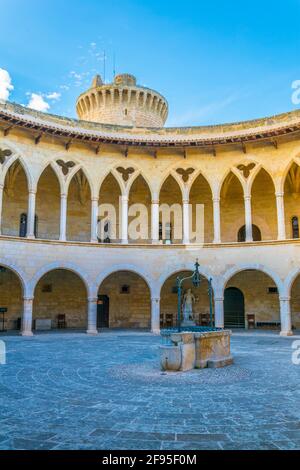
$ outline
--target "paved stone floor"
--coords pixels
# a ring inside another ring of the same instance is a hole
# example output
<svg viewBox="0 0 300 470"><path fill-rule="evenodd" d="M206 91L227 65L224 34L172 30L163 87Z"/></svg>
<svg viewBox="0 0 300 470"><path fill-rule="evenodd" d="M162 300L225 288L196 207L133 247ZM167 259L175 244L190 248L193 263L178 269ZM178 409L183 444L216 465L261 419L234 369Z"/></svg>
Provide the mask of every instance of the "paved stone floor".
<svg viewBox="0 0 300 470"><path fill-rule="evenodd" d="M232 338L232 349L235 365L222 369L195 371L179 374L162 374L158 368L158 349L161 339L147 333L108 331L96 337L89 337L82 333L61 333L41 334L31 338L22 338L14 335L0 337L7 345L7 364L0 367L0 449L184 449L300 449L300 366L293 365L291 359L293 338L280 338L277 333L235 333Z"/></svg>

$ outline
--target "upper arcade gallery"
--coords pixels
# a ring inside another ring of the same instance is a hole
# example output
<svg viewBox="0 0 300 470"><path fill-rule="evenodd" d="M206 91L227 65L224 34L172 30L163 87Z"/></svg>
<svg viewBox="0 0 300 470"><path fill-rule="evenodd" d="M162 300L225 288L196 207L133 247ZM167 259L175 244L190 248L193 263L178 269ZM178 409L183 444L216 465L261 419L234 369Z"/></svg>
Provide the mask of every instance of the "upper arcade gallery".
<svg viewBox="0 0 300 470"><path fill-rule="evenodd" d="M90 89L80 95L76 107L80 121L37 112L9 102L0 102L0 252L3 266L18 266L28 280L33 279L42 268L55 262L56 269L74 261L86 272L92 268L86 265L89 255L97 266L97 275L113 264L122 267L121 271L139 272L145 267L154 284L165 273L176 273L178 264L181 270L190 270L196 256L215 279L215 290L219 289L218 300L222 300L221 278L232 266L239 270L253 265L254 260L283 284L294 276L300 264L299 246L300 188L300 111L295 111L270 118L224 125L186 128L163 128L169 111L166 99L156 91L137 85L135 77L124 73L116 77L112 84L103 84L100 76L96 76ZM148 224L140 237L132 237L128 229L139 214L139 204L145 208ZM199 205L203 208L204 244L195 244L196 212ZM162 208L165 204L171 208L168 230L163 229ZM152 298L161 300L159 293L149 299L150 318L152 319ZM283 289L280 297L289 303L290 293ZM291 315L285 303L278 314ZM99 226L106 226L106 236L99 235ZM172 212L174 206L181 208L179 217ZM115 207L115 215L110 217L109 206ZM220 326L222 322L222 308L218 307ZM90 315L96 315L91 308Z"/></svg>

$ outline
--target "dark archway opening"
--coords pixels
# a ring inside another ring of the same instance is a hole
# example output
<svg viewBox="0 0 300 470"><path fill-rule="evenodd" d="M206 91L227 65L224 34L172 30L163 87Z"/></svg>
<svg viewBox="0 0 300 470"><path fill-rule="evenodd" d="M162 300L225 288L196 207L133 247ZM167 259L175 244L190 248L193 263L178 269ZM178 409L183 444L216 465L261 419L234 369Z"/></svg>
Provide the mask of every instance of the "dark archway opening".
<svg viewBox="0 0 300 470"><path fill-rule="evenodd" d="M244 296L241 290L235 287L229 287L225 289L224 300L224 324L225 328L245 328L245 315Z"/></svg>
<svg viewBox="0 0 300 470"><path fill-rule="evenodd" d="M255 225L252 225L252 233L253 241L260 241L262 240L261 233L260 229ZM238 234L238 242L245 242L246 240L246 226L244 225L239 229Z"/></svg>

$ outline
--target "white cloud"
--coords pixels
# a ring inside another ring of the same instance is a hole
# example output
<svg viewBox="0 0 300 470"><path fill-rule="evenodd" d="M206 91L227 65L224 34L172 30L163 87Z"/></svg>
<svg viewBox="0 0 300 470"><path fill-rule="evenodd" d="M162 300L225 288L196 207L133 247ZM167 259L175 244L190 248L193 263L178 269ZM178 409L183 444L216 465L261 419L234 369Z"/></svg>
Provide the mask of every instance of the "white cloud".
<svg viewBox="0 0 300 470"><path fill-rule="evenodd" d="M51 92L53 93L49 93L46 95L46 99L47 98L51 100L56 101L60 99L61 95L61 93L55 92Z"/></svg>
<svg viewBox="0 0 300 470"><path fill-rule="evenodd" d="M11 78L8 72L4 69L0 68L0 99L4 100L8 100L10 93L14 88L13 84L12 86Z"/></svg>
<svg viewBox="0 0 300 470"><path fill-rule="evenodd" d="M34 93L31 93L29 102L27 106L32 109L43 112L47 112L50 108L50 106L44 99L42 95Z"/></svg>

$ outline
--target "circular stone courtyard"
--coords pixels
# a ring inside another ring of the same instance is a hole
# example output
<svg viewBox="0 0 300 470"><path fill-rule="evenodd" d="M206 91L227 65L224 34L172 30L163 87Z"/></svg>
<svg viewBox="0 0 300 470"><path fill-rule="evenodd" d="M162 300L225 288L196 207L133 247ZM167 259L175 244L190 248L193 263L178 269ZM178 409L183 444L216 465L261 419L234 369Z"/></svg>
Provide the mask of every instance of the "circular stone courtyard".
<svg viewBox="0 0 300 470"><path fill-rule="evenodd" d="M234 357L234 365L221 369L195 370L183 373L164 373L159 370L159 353L160 337L144 332L122 331L107 331L96 337L89 337L82 333L60 333L40 334L28 339L15 336L0 336L6 346L6 365L0 365L0 449L169 449L300 449L300 366L292 363L293 342L300 337L282 338L277 334L265 332L235 333L232 337L232 353Z"/></svg>

